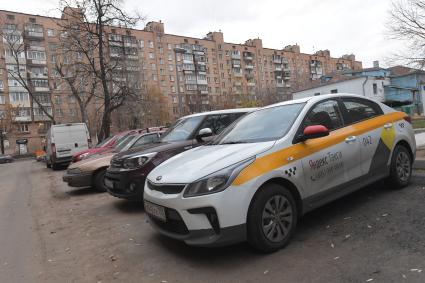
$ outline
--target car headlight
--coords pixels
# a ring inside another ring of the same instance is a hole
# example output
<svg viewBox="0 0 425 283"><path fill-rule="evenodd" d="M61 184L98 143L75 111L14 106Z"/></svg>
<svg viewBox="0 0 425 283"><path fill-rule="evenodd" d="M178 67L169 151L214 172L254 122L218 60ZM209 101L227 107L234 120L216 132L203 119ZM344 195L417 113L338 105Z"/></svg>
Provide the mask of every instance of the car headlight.
<svg viewBox="0 0 425 283"><path fill-rule="evenodd" d="M151 153L135 156L124 160L123 165L123 166L125 169L129 169L131 170L140 168L152 159L157 153L156 152L152 153Z"/></svg>
<svg viewBox="0 0 425 283"><path fill-rule="evenodd" d="M90 154L88 151L87 153L81 154L79 157L80 160L82 160L88 157Z"/></svg>
<svg viewBox="0 0 425 283"><path fill-rule="evenodd" d="M185 197L191 197L209 194L216 193L222 191L228 187L239 174L242 170L252 163L255 159L255 157L252 157L243 161L242 161L218 171L200 179L190 184L188 184L183 195Z"/></svg>
<svg viewBox="0 0 425 283"><path fill-rule="evenodd" d="M68 168L67 171L68 174L78 174L82 172L80 168L76 167L74 168Z"/></svg>

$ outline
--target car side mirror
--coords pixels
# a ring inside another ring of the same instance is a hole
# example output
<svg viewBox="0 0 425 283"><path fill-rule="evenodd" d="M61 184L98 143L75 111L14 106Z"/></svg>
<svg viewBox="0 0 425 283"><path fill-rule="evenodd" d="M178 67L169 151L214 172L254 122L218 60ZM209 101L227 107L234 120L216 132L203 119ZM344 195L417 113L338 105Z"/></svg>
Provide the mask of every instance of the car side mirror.
<svg viewBox="0 0 425 283"><path fill-rule="evenodd" d="M303 134L300 135L298 139L298 140L302 142L307 140L309 139L313 139L327 136L329 135L329 131L326 126L320 125L311 125L313 126L308 126L304 129Z"/></svg>
<svg viewBox="0 0 425 283"><path fill-rule="evenodd" d="M204 128L199 131L199 132L196 136L196 140L199 142L204 142L203 138L212 136L213 134L212 130L209 128Z"/></svg>

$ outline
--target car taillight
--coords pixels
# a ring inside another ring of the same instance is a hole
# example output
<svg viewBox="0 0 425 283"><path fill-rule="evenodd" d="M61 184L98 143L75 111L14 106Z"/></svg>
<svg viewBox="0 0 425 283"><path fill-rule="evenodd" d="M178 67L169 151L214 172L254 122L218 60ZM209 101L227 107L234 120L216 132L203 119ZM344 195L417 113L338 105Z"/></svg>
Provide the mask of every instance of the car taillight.
<svg viewBox="0 0 425 283"><path fill-rule="evenodd" d="M405 116L404 119L406 121L410 124L411 124L411 117L409 116Z"/></svg>

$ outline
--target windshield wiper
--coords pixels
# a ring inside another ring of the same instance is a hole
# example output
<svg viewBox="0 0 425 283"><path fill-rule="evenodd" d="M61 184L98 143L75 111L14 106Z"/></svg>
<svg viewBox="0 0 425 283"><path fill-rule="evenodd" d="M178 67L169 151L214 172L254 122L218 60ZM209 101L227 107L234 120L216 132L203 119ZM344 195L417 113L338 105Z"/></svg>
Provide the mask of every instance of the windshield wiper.
<svg viewBox="0 0 425 283"><path fill-rule="evenodd" d="M234 144L249 143L246 141L227 141L229 142L218 143L218 145L233 144Z"/></svg>

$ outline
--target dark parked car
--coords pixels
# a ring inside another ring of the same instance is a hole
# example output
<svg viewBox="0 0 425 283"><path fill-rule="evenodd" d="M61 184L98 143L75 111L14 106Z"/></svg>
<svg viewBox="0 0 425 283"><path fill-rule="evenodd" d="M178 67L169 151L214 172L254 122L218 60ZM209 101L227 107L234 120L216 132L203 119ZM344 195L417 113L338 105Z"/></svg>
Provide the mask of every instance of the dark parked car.
<svg viewBox="0 0 425 283"><path fill-rule="evenodd" d="M6 155L0 154L0 163L9 163L14 161L13 157L10 155Z"/></svg>
<svg viewBox="0 0 425 283"><path fill-rule="evenodd" d="M158 143L145 146L119 153L112 158L110 167L107 170L104 181L107 191L112 195L123 199L142 201L143 197L143 189L146 177L154 168L169 158L182 152L201 145L210 140L222 131L233 122L246 113L256 109L250 108L248 109L232 109L195 114L183 117L176 121L161 138Z"/></svg>

